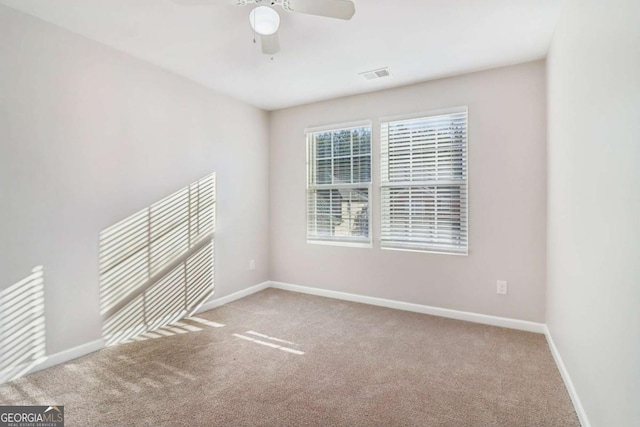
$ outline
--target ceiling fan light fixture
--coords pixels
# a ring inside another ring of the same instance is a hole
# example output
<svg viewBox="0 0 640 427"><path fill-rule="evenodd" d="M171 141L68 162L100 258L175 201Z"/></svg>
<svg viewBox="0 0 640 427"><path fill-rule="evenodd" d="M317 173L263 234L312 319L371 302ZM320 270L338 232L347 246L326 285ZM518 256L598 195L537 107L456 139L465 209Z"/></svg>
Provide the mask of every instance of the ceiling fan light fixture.
<svg viewBox="0 0 640 427"><path fill-rule="evenodd" d="M258 6L251 10L249 18L251 26L255 32L261 35L272 35L278 30L280 22L280 18L277 12L273 9L267 6Z"/></svg>

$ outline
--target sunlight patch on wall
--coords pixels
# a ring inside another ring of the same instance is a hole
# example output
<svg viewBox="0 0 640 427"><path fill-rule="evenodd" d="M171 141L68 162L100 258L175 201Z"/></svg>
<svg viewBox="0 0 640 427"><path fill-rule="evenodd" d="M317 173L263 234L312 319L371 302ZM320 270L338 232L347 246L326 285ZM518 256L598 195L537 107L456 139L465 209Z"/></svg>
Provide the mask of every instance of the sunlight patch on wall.
<svg viewBox="0 0 640 427"><path fill-rule="evenodd" d="M103 335L108 346L149 331L164 326L192 313L209 298L213 290L213 268L214 256L213 237L215 225L215 174L210 174L141 211L100 232L100 278L101 312L103 316Z"/></svg>
<svg viewBox="0 0 640 427"><path fill-rule="evenodd" d="M44 275L42 265L33 269L30 275L0 292L0 383L14 379L24 374L46 359L45 354L44 286Z"/></svg>

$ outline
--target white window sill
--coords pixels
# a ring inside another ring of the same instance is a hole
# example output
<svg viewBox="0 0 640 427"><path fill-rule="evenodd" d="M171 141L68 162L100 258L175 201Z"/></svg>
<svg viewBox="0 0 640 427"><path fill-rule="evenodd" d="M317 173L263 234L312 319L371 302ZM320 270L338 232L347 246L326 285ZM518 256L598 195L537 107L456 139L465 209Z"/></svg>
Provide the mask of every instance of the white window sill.
<svg viewBox="0 0 640 427"><path fill-rule="evenodd" d="M465 252L453 252L437 251L439 250L424 248L426 249L412 248L399 247L387 246L381 246L381 250L401 251L406 252L413 252L440 255L466 256L468 256L468 250Z"/></svg>
<svg viewBox="0 0 640 427"><path fill-rule="evenodd" d="M350 247L357 248L372 248L372 242L357 242L334 240L307 240L307 244L321 245L334 246Z"/></svg>

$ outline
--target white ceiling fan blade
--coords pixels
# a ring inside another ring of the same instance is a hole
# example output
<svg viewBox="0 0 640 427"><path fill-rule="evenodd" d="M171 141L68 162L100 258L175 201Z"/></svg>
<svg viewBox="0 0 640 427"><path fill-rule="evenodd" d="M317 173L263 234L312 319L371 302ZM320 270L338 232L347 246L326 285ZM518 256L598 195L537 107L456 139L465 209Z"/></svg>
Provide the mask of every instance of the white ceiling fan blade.
<svg viewBox="0 0 640 427"><path fill-rule="evenodd" d="M353 2L348 0L284 0L285 8L294 12L347 20L351 19L355 12L355 6Z"/></svg>
<svg viewBox="0 0 640 427"><path fill-rule="evenodd" d="M279 41L277 33L269 35L260 35L262 52L266 54L272 55L276 53L280 50Z"/></svg>

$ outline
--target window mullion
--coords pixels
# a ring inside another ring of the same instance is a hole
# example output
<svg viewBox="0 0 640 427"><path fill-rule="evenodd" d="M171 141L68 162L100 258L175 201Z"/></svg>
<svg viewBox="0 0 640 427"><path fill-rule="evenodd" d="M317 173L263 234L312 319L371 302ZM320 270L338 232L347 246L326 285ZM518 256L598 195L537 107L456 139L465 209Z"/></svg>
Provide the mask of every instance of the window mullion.
<svg viewBox="0 0 640 427"><path fill-rule="evenodd" d="M334 236L333 215L333 190L329 190L329 226L330 236Z"/></svg>
<svg viewBox="0 0 640 427"><path fill-rule="evenodd" d="M350 133L350 183L354 182L354 162L353 143L353 135L355 131L353 129Z"/></svg>
<svg viewBox="0 0 640 427"><path fill-rule="evenodd" d="M413 214L414 210L413 201L413 187L409 187L408 190L409 199L408 220L408 235L411 240L414 236L413 223ZM414 170L413 166L414 162L414 132L413 129L410 133L410 141L409 148L410 146L409 157L409 180L413 182L414 174Z"/></svg>
<svg viewBox="0 0 640 427"><path fill-rule="evenodd" d="M436 242L440 234L439 227L439 193L440 195L439 188L440 188L437 184L434 188L434 234L433 238ZM440 158L439 151L440 137L440 133L436 128L435 143L435 166L434 177L437 181L439 178L439 162Z"/></svg>
<svg viewBox="0 0 640 427"><path fill-rule="evenodd" d="M335 184L334 164L335 160L334 153L334 133L331 133L331 162L330 160L331 168L331 184Z"/></svg>

